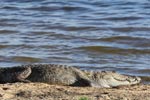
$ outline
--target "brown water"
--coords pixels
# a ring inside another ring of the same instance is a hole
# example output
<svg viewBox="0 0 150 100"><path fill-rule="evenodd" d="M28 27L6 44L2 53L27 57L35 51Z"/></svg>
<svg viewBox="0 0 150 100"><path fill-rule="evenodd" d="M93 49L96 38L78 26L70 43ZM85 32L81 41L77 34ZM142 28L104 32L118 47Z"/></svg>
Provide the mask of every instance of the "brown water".
<svg viewBox="0 0 150 100"><path fill-rule="evenodd" d="M121 73L129 74L133 75L142 76L145 80L145 82L150 83L150 0L83 0L1 0L0 3L0 66L2 67L19 65L23 64L40 63L48 63L63 64L80 66L82 69L95 70L114 70Z"/></svg>

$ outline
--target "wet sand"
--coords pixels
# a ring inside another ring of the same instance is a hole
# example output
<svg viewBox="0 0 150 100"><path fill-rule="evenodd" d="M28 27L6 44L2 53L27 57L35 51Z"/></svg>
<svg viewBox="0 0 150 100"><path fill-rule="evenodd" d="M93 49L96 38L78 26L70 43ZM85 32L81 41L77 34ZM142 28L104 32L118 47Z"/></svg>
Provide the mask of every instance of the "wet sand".
<svg viewBox="0 0 150 100"><path fill-rule="evenodd" d="M6 84L0 84L0 100L150 100L150 85L143 85L127 86L116 88L109 89L105 88L101 88L85 87L76 87L64 86L52 85L41 83L10 83Z"/></svg>

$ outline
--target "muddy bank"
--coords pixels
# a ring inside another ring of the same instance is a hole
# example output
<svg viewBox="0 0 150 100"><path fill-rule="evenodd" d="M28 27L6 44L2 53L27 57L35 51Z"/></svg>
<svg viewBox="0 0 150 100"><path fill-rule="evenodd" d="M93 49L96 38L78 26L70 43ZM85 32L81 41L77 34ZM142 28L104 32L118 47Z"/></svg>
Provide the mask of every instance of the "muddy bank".
<svg viewBox="0 0 150 100"><path fill-rule="evenodd" d="M50 85L42 83L16 83L10 84L0 84L0 100L149 100L150 98L150 85L143 85L129 86L117 88L110 89L102 88L82 87L74 87L66 86Z"/></svg>

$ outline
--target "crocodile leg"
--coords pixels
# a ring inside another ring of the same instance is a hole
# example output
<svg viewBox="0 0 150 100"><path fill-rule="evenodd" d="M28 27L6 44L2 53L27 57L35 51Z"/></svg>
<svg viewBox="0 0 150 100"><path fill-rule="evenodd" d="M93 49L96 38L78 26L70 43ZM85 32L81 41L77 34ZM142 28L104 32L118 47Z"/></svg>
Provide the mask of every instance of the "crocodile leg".
<svg viewBox="0 0 150 100"><path fill-rule="evenodd" d="M86 79L81 78L81 79L78 80L72 84L69 85L72 86L78 86L82 87L91 86L91 81L90 81Z"/></svg>
<svg viewBox="0 0 150 100"><path fill-rule="evenodd" d="M17 81L27 83L31 81L25 79L28 78L28 77L31 73L32 71L30 67L26 67L22 72L17 73L16 77L17 75L16 79Z"/></svg>

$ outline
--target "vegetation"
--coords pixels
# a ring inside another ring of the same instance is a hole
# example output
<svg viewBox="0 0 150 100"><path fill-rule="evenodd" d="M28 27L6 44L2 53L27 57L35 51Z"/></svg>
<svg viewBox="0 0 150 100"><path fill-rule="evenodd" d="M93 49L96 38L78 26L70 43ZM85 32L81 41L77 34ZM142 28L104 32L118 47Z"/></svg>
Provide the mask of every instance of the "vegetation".
<svg viewBox="0 0 150 100"><path fill-rule="evenodd" d="M85 97L80 97L79 100L91 100L89 98Z"/></svg>

